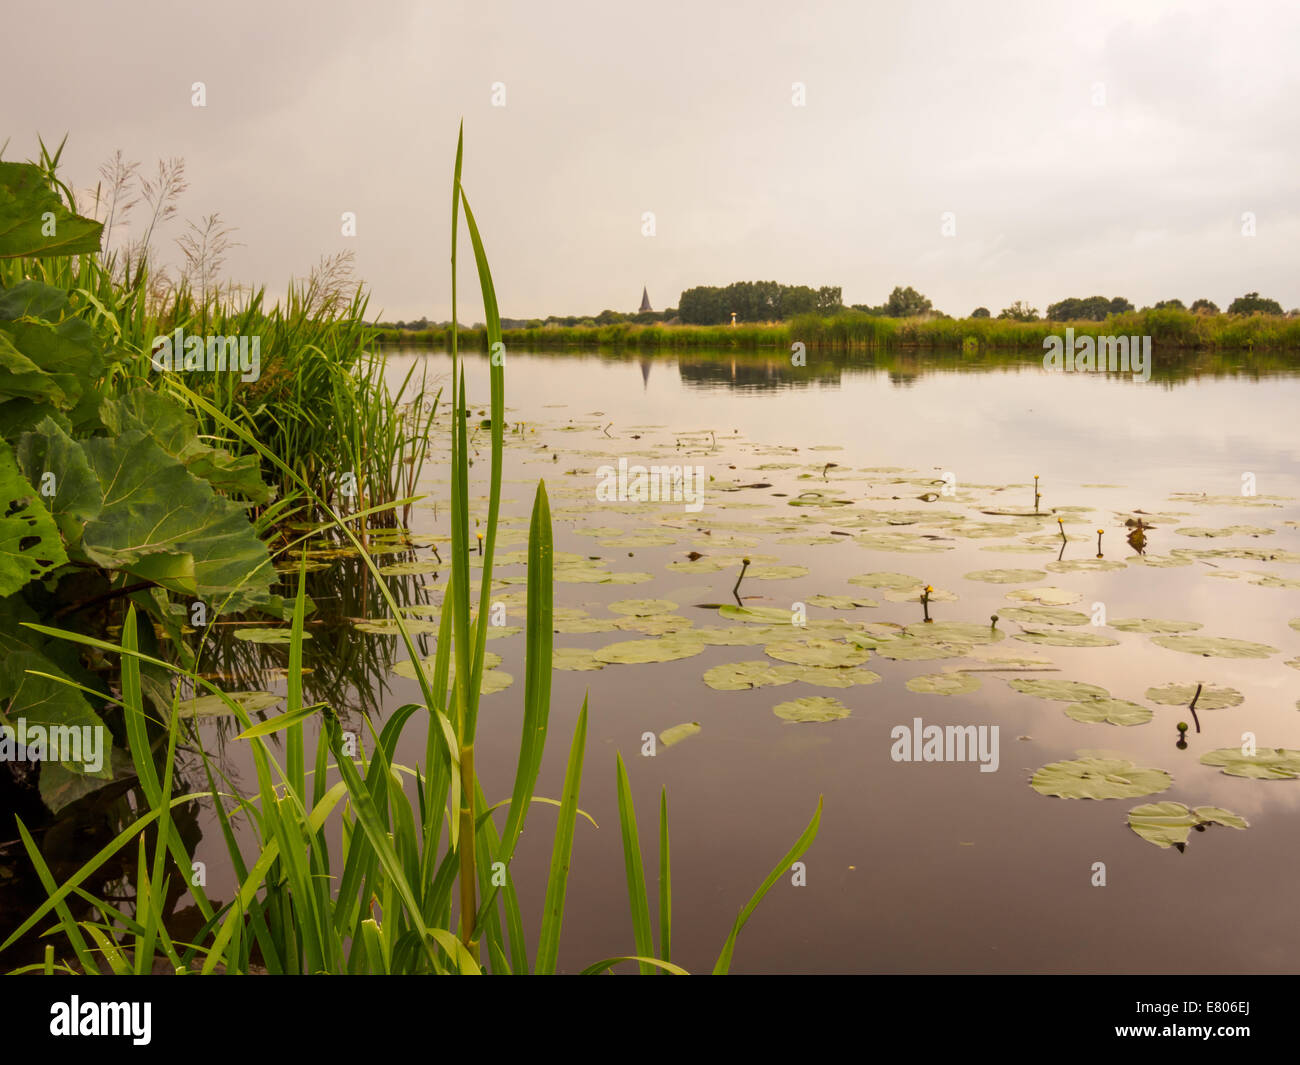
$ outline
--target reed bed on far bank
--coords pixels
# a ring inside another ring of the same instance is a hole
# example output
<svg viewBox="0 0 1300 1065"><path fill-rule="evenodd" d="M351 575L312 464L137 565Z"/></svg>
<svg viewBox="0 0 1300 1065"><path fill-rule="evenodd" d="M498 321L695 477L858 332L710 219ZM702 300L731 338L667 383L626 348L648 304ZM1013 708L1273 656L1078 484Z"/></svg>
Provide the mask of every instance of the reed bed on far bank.
<svg viewBox="0 0 1300 1065"><path fill-rule="evenodd" d="M797 342L812 350L847 352L916 349L943 351L1042 350L1045 337L1061 334L1070 326L1077 336L1150 336L1155 345L1190 350L1300 350L1300 317L1269 315L1206 315L1171 309L1153 309L1116 314L1103 321L1019 321L1004 319L887 318L852 311L829 317L800 316L783 323L706 326L617 324L602 326L550 326L502 331L507 347L521 350L588 349L678 350L701 349L746 351L787 350ZM451 347L449 328L423 330L377 329L378 341ZM460 348L487 351L488 340L485 328L460 328L457 341Z"/></svg>

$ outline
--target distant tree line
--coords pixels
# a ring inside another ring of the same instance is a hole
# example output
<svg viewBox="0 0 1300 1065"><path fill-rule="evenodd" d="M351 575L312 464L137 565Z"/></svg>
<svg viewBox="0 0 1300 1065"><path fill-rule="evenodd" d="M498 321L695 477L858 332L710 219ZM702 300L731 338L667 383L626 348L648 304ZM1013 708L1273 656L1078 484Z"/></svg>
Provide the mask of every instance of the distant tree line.
<svg viewBox="0 0 1300 1065"><path fill-rule="evenodd" d="M843 309L840 286L825 286L815 289L808 286L783 285L774 281L735 282L725 287L699 286L683 291L680 296L678 315L682 323L705 325L729 323L734 313L738 322L782 321L800 314L832 315Z"/></svg>
<svg viewBox="0 0 1300 1065"><path fill-rule="evenodd" d="M738 322L782 321L800 314L830 316L845 310L839 286L788 286L773 282L738 282L724 287L700 286L683 291L679 307L656 311L626 313L607 309L594 316L550 316L544 319L501 319L504 329L540 328L550 325L573 327L631 324L650 325L678 321L683 324L713 325L730 323L733 311ZM1122 297L1091 296L1083 298L1071 297L1049 305L1043 317L1050 321L1103 321L1110 315L1135 310L1133 303ZM950 318L933 307L931 300L912 287L896 286L882 305L854 304L849 309L878 317L905 318ZM1252 291L1233 300L1226 313L1243 315L1262 314L1300 316L1300 308L1285 312L1279 302ZM1218 314L1221 310L1212 300L1196 299L1189 308L1179 299L1160 300L1149 309L1189 310L1197 314ZM1039 321L1039 310L1018 299L995 317L1006 320ZM448 322L437 323L422 319L377 324L382 327L416 331L448 327ZM982 306L971 311L970 318L993 318L989 309Z"/></svg>

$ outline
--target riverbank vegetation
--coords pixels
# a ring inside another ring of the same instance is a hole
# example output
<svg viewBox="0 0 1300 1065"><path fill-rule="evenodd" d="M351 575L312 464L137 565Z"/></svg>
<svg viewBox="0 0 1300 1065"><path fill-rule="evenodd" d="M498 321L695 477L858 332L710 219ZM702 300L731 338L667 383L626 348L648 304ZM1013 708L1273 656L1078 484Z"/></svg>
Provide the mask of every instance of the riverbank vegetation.
<svg viewBox="0 0 1300 1065"><path fill-rule="evenodd" d="M985 317L960 319L927 317L895 318L850 311L828 316L803 315L784 323L717 326L611 324L603 326L548 326L505 330L502 337L508 349L544 351L571 348L621 348L647 350L719 349L736 351L789 350L796 342L813 351L866 352L914 350L979 352L994 350L1042 352L1044 338L1060 335L1070 325L1078 336L1150 336L1157 347L1191 350L1300 350L1300 316L1269 314L1206 314L1171 308L1151 309L1113 313L1101 320L1060 321ZM377 334L382 342L450 346L452 333L445 327L418 331L382 329ZM488 340L485 328L460 328L456 342L463 347L486 351Z"/></svg>

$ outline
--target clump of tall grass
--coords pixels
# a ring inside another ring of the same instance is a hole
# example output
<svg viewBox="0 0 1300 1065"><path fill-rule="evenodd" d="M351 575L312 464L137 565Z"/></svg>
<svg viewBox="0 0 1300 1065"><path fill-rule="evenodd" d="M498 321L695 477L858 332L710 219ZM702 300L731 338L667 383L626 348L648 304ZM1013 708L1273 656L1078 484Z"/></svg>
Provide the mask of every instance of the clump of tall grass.
<svg viewBox="0 0 1300 1065"><path fill-rule="evenodd" d="M305 567L301 568L292 619L285 713L255 724L239 704L206 679L139 652L134 607L125 618L120 645L40 625L33 629L121 657L121 695L132 756L146 802L140 816L62 885L56 883L28 829L19 821L20 839L50 898L0 946L0 951L48 918L61 935L62 955L48 946L45 962L26 971L147 973L159 955L177 971L301 973L551 973L557 965L572 851L585 758L587 705L579 713L558 800L536 794L551 709L553 550L549 505L544 481L536 489L528 537L524 714L511 798L489 805L475 767L475 743L500 500L504 443L504 369L494 364L490 373L492 454L478 616L471 612L468 407L463 370L454 347L451 507L452 572L442 606L432 669L425 669L396 602L369 555L361 553L415 663L422 701L401 706L378 728L369 721L355 753L329 704L304 705L302 682ZM172 768L185 726L177 697L166 720L149 720L141 694L140 664L170 670L188 685L217 695L239 721L256 770L257 791L245 796L204 753L209 789L175 796ZM631 962L643 972L684 972L672 961L671 872L666 795L659 809L659 912L656 938L629 779L620 755L615 767L632 930L627 953L595 961L583 971L595 974ZM177 804L210 800L240 883L234 898L217 908L199 887L190 888L205 924L187 943L170 934L164 916L169 882L190 882L191 857L170 815ZM559 807L536 950L531 958L511 862L526 821L536 804ZM347 540L361 549L354 518L338 513L310 483L210 399L191 392L188 399L226 432L241 439L314 501ZM458 142L453 184L452 299L455 314L457 237L462 209L472 245L491 338L500 339L499 315L485 250L461 180L461 146ZM133 846L138 854L135 904L130 913L80 887L111 857ZM812 821L742 909L723 943L714 972L729 971L738 934L767 891L814 840L820 822L820 799ZM423 761L413 769L396 761L399 739L415 719L424 725ZM89 919L75 919L69 905L74 899L92 908ZM239 844L240 829L255 842L248 854ZM283 759L276 757L272 736L283 740ZM308 722L316 728L314 750L308 748Z"/></svg>

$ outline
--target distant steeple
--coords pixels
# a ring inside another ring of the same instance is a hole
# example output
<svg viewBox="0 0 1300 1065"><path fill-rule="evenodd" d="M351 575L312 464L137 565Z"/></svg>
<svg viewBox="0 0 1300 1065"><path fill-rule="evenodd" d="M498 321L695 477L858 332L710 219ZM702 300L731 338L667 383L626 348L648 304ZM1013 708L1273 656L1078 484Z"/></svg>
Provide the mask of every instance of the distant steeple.
<svg viewBox="0 0 1300 1065"><path fill-rule="evenodd" d="M643 294L640 307L638 313L649 312L653 311L649 301L647 288L643 285Z"/></svg>

